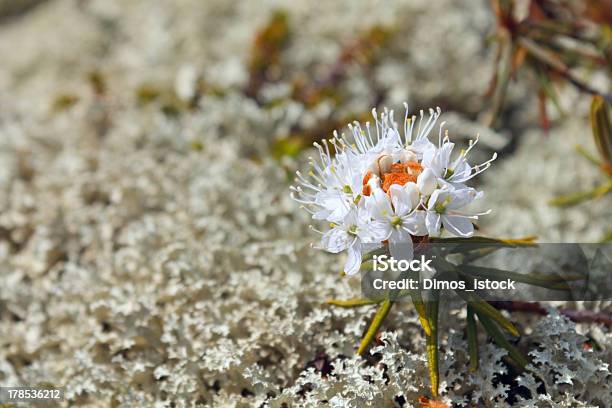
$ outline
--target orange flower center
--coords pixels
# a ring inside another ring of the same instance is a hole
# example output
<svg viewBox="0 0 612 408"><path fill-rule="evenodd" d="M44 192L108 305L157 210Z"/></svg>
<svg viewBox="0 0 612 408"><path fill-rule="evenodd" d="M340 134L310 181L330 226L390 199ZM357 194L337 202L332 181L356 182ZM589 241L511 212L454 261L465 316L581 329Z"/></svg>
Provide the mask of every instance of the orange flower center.
<svg viewBox="0 0 612 408"><path fill-rule="evenodd" d="M417 177L407 173L388 173L384 175L383 183L382 187L383 191L387 192L392 185L396 184L402 186L410 182L416 182Z"/></svg>
<svg viewBox="0 0 612 408"><path fill-rule="evenodd" d="M371 187L367 184L371 178L372 177L372 173L373 172L369 171L364 176L362 184L363 184L362 193L365 196L369 196L371 193Z"/></svg>
<svg viewBox="0 0 612 408"><path fill-rule="evenodd" d="M381 178L383 183L382 186L383 191L387 192L392 185L396 184L402 186L410 182L416 182L423 169L420 163L414 162L409 162L405 163L396 163L392 164L388 172L381 174ZM363 179L363 185L362 194L368 197L371 193L371 187L367 184L372 177L372 173L368 170Z"/></svg>
<svg viewBox="0 0 612 408"><path fill-rule="evenodd" d="M402 186L410 182L416 182L418 176L423 170L421 165L416 162L409 162L405 163L396 163L392 164L390 171L382 175L383 184L382 187L383 191L387 192L392 185L397 184Z"/></svg>

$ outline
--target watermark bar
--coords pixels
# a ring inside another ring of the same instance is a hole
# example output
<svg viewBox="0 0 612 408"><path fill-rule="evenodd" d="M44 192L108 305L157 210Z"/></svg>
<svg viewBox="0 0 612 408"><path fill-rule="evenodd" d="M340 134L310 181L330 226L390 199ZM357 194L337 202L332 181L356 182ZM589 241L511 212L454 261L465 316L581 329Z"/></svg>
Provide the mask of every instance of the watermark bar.
<svg viewBox="0 0 612 408"><path fill-rule="evenodd" d="M370 256L365 256L361 271L361 281L362 297L374 300L388 297L394 301L411 300L415 295L427 298L428 291L439 291L439 297L449 299L500 301L602 301L612 300L612 244L587 244L547 243L520 246L516 245L484 242L480 243L464 243L454 241L447 243L432 243L416 246L405 252L413 255L405 259L395 259L390 253L403 253L395 248L380 248L372 251Z"/></svg>
<svg viewBox="0 0 612 408"><path fill-rule="evenodd" d="M62 389L58 388L38 387L0 387L0 404L23 403L38 405L51 405L52 403L61 401L64 397L64 393Z"/></svg>

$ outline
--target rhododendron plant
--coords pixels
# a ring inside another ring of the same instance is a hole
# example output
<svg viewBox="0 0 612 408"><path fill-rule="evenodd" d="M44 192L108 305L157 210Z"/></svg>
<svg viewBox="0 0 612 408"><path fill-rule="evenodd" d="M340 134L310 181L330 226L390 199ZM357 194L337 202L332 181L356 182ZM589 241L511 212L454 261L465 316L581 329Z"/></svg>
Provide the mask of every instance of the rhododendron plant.
<svg viewBox="0 0 612 408"><path fill-rule="evenodd" d="M318 152L318 159L310 158L311 169L306 176L298 172L295 186L291 186L292 196L311 214L313 219L330 225L325 231L310 227L322 235L318 247L332 253L347 252L344 273L351 275L372 270L373 264L368 258L376 254L387 253L395 260L410 261L418 250L420 256L434 243L451 243L435 261L432 276L464 278L471 273L460 264L448 263L446 254L462 254L463 249L454 245L458 240L478 244L504 246L531 244L530 240L500 240L474 236L473 222L491 211L477 212L468 209L471 204L482 197L484 193L466 185L470 180L490 167L497 155L482 163L474 165L469 162L470 154L479 138L470 141L467 149L457 152L441 122L435 144L429 138L441 113L440 109L430 109L427 117L422 110L419 116L409 116L407 105L406 110L401 130L395 120L393 112L386 109L380 115L373 109L374 125L355 123L349 125L350 135L334 133L333 138L314 144ZM425 291L417 290L385 292L379 299L361 298L349 300L332 300L328 303L346 307L379 304L379 308L361 342L358 353L362 354L377 334L378 329L394 303L401 298L410 297L426 335L432 395L437 395L439 382L438 365L438 305L441 292L437 289ZM514 362L523 367L529 362L505 339L499 327L514 336L519 336L518 330L490 304L473 292L459 294L468 304L467 320L472 370L478 365L475 315L490 336L502 347L507 349ZM487 269L499 277L512 272ZM515 278L526 283L530 279L519 275ZM471 261L482 255L471 254Z"/></svg>
<svg viewBox="0 0 612 408"><path fill-rule="evenodd" d="M467 149L453 155L454 145L444 131L444 122L439 127L437 145L431 142L428 137L441 113L440 109L430 109L428 119L421 110L420 118L409 116L407 105L402 131L394 120L393 111L386 110L379 116L374 108L375 130L366 122L365 129L357 122L349 126L350 135L334 133L334 138L314 144L319 154L319 160L311 159L311 170L306 177L297 172L297 186L292 186L293 196L316 219L330 222L330 229L322 233L320 247L332 253L347 251L348 255L344 270L349 275L357 273L361 265L363 249L367 244L371 250L388 244L392 256L399 259L411 259L413 254L413 244L441 234L444 230L457 237L470 237L474 230L472 221L489 212L477 213L468 211L466 207L484 194L464 184L488 168L496 156L481 164L473 166L468 161L470 152L479 140L471 141Z"/></svg>

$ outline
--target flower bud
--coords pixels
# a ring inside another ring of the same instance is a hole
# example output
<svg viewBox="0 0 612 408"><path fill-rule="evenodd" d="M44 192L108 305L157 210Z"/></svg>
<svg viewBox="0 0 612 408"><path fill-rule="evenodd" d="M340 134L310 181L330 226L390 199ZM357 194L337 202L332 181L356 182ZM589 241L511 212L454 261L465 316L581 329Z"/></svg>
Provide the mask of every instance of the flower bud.
<svg viewBox="0 0 612 408"><path fill-rule="evenodd" d="M381 175L385 173L389 172L393 163L393 159L390 155L386 154L382 154L384 155L379 156L377 160L377 163L379 171L378 175Z"/></svg>
<svg viewBox="0 0 612 408"><path fill-rule="evenodd" d="M407 150L403 150L400 154L400 163L416 162L419 160L418 159L415 153L411 151Z"/></svg>
<svg viewBox="0 0 612 408"><path fill-rule="evenodd" d="M368 165L366 174L367 173L371 173L371 175L380 176L378 162L377 160Z"/></svg>

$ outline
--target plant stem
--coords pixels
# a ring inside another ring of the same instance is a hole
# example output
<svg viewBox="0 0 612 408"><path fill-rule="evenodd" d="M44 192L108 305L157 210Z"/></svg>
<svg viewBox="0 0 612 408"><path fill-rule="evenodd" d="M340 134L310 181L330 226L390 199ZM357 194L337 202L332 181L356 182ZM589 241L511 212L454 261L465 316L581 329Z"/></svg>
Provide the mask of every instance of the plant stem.
<svg viewBox="0 0 612 408"><path fill-rule="evenodd" d="M596 312L588 310L583 310L581 311L569 309L562 309L558 312L575 322L582 323L596 323L603 324L607 326L612 326L612 314L604 312ZM495 302L490 302L492 306L502 310L532 313L540 315L547 315L548 313L547 309L537 302L511 301L493 301Z"/></svg>

